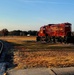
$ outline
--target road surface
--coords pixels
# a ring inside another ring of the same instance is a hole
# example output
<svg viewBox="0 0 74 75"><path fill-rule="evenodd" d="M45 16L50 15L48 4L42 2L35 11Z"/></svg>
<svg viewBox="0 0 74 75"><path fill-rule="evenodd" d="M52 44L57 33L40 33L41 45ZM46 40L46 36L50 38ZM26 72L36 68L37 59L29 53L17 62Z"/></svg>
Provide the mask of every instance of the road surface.
<svg viewBox="0 0 74 75"><path fill-rule="evenodd" d="M30 69L16 70L12 70L8 71L8 75L74 75L74 67L68 67L66 68L42 68Z"/></svg>

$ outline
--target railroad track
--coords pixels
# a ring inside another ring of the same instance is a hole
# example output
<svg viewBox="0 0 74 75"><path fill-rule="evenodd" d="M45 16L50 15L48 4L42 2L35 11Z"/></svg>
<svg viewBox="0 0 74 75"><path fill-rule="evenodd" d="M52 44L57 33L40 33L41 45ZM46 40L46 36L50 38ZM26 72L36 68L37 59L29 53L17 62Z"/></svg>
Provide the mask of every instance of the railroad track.
<svg viewBox="0 0 74 75"><path fill-rule="evenodd" d="M4 45L2 41L0 41L0 75L6 75L6 63L4 62L5 61L1 62L3 58L4 61L3 57L4 59L3 50Z"/></svg>
<svg viewBox="0 0 74 75"><path fill-rule="evenodd" d="M2 54L3 48L3 43L4 42L0 41L0 56Z"/></svg>

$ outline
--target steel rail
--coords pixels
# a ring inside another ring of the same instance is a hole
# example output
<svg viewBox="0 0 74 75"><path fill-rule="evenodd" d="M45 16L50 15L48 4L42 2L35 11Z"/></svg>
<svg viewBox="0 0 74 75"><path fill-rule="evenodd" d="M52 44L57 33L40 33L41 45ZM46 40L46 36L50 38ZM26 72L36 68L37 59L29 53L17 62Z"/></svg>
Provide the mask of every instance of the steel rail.
<svg viewBox="0 0 74 75"><path fill-rule="evenodd" d="M0 51L0 56L3 50L3 43L4 42L0 41L1 46Z"/></svg>

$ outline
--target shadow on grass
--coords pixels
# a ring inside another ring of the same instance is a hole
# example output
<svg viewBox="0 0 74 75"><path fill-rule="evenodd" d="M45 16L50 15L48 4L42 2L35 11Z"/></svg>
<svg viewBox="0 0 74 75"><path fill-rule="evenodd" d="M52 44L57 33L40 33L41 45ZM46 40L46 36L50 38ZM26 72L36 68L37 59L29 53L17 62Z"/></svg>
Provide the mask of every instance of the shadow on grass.
<svg viewBox="0 0 74 75"><path fill-rule="evenodd" d="M4 49L6 53L5 54L5 60L4 60L7 64L7 69L11 69L17 66L17 64L14 64L13 57L14 59L14 48L13 44L6 41L2 41L4 42Z"/></svg>

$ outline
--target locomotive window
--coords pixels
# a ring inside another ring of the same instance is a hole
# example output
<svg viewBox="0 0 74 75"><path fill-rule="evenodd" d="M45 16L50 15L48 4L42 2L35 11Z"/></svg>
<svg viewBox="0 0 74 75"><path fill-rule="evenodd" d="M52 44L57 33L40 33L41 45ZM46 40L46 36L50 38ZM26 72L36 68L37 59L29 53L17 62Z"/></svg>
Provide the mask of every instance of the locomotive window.
<svg viewBox="0 0 74 75"><path fill-rule="evenodd" d="M43 30L43 33L45 33L45 30Z"/></svg>
<svg viewBox="0 0 74 75"><path fill-rule="evenodd" d="M64 26L67 27L71 27L68 25Z"/></svg>

